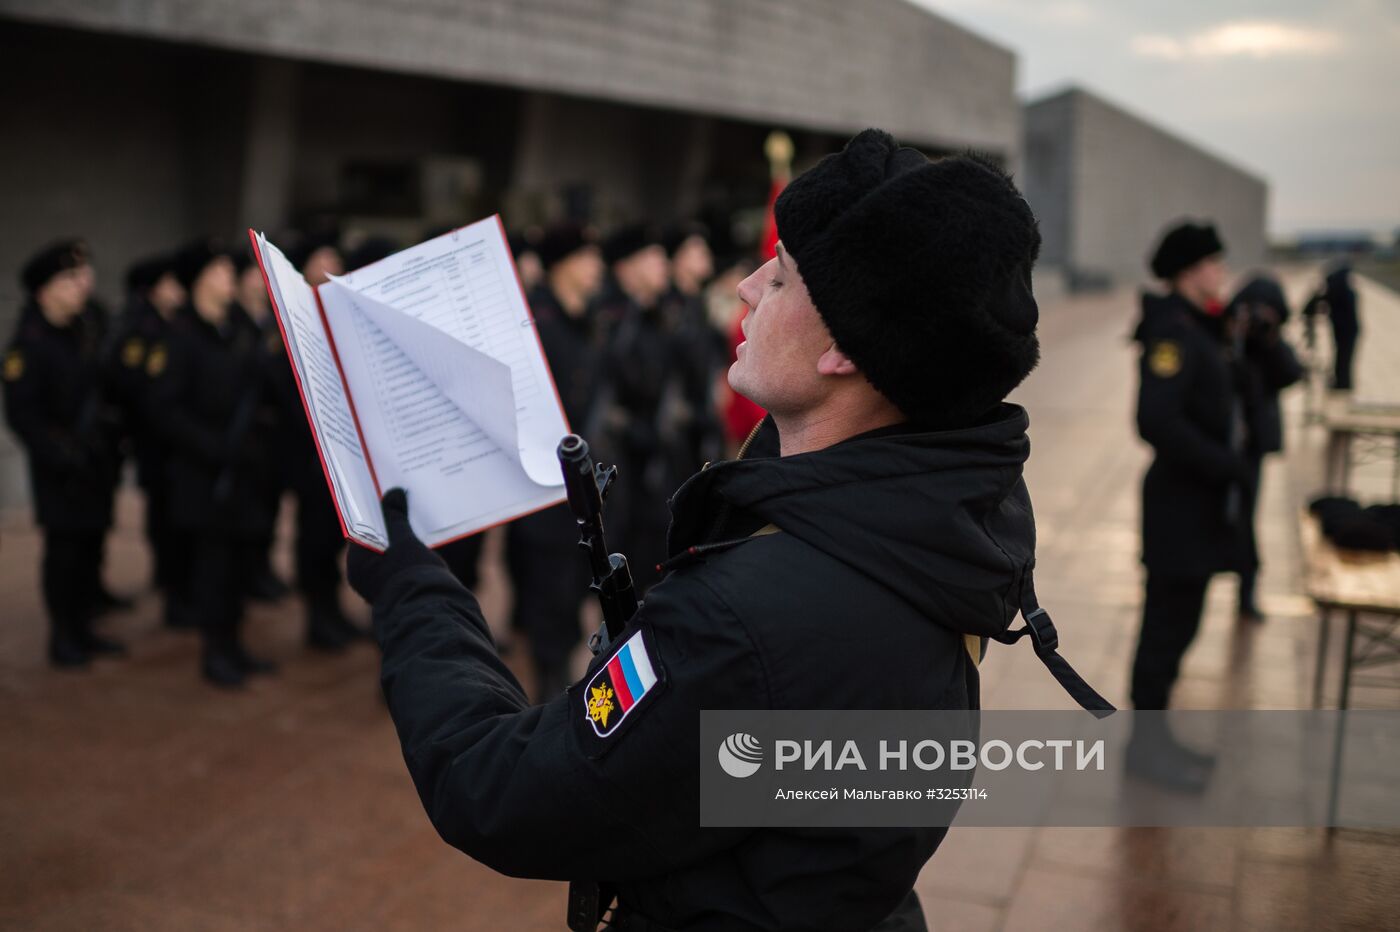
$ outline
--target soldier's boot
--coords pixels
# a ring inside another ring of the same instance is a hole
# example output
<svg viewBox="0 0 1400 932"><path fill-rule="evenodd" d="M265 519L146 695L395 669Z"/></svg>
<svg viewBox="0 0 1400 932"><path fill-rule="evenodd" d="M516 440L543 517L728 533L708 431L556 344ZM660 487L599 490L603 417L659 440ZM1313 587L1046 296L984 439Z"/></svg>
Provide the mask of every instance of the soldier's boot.
<svg viewBox="0 0 1400 932"><path fill-rule="evenodd" d="M70 619L54 619L51 626L48 648L49 662L53 667L71 669L85 667L90 663L90 655L83 645L81 637Z"/></svg>
<svg viewBox="0 0 1400 932"><path fill-rule="evenodd" d="M80 641L84 649L92 656L125 656L127 652L126 645L119 641L97 634L94 630L94 612L86 612L78 628Z"/></svg>
<svg viewBox="0 0 1400 932"><path fill-rule="evenodd" d="M255 601L266 602L275 602L286 596L290 591L288 584L275 574L268 564L264 563L254 571L249 584L247 596Z"/></svg>
<svg viewBox="0 0 1400 932"><path fill-rule="evenodd" d="M338 630L347 642L370 638L370 631L355 624L343 613L336 590L332 589L308 599L318 605L325 619L325 623Z"/></svg>
<svg viewBox="0 0 1400 932"><path fill-rule="evenodd" d="M233 689L242 688L245 684L245 674L235 654L228 647L217 648L206 646L202 659L202 673L205 679L212 684L224 688Z"/></svg>
<svg viewBox="0 0 1400 932"><path fill-rule="evenodd" d="M241 642L235 642L233 654L238 666L244 674L255 675L269 675L278 672L278 664L274 661L251 654Z"/></svg>
<svg viewBox="0 0 1400 932"><path fill-rule="evenodd" d="M1195 795L1204 792L1209 782L1215 760L1214 756L1194 751L1180 744L1171 733L1164 716L1160 714L1139 715L1134 724L1134 730L1125 754L1125 769L1131 775L1174 791Z"/></svg>
<svg viewBox="0 0 1400 932"><path fill-rule="evenodd" d="M344 651L354 638L348 622L344 618L334 598L316 597L307 597L307 645L316 650L335 653Z"/></svg>
<svg viewBox="0 0 1400 932"><path fill-rule="evenodd" d="M83 641L84 646L92 656L126 656L128 652L126 645L120 641L102 636L89 631Z"/></svg>

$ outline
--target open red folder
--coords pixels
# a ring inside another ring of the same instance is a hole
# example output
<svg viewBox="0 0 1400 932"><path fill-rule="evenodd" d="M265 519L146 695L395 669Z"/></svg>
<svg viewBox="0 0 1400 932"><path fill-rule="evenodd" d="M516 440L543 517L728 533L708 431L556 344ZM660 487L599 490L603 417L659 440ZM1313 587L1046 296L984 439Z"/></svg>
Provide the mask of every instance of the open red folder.
<svg viewBox="0 0 1400 932"><path fill-rule="evenodd" d="M563 481L555 450L569 428L498 218L494 216L413 247L313 289L266 236L249 230L345 536L381 551L388 545L378 500L383 491L396 486L407 489L410 522L418 536L433 547L565 500Z"/></svg>

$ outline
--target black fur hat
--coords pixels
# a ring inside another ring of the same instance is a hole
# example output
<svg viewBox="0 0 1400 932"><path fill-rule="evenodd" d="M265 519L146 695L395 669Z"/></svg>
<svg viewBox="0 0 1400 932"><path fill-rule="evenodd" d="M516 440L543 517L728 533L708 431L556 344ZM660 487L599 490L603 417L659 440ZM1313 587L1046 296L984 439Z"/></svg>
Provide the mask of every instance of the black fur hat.
<svg viewBox="0 0 1400 932"><path fill-rule="evenodd" d="M1200 224L1190 221L1184 221L1174 226L1165 233L1150 261L1151 272L1159 279L1169 280L1201 260L1224 252L1224 246L1218 236L1214 225L1208 223Z"/></svg>
<svg viewBox="0 0 1400 932"><path fill-rule="evenodd" d="M537 250L541 263L547 271L569 256L583 249L596 246L596 237L592 229L574 222L560 222L547 228L540 239Z"/></svg>
<svg viewBox="0 0 1400 932"><path fill-rule="evenodd" d="M888 133L869 128L790 183L775 204L776 225L784 251L793 257L816 307L836 341L874 387L913 421L932 427L955 427L970 423L1002 400L1037 365L1037 309L1030 278L1041 241L1034 215L1006 173L980 156L965 154L931 161L916 149L900 147Z"/></svg>
<svg viewBox="0 0 1400 932"><path fill-rule="evenodd" d="M661 239L653 228L644 224L629 224L612 232L602 244L603 257L607 265L611 266L638 253L647 248L661 244Z"/></svg>
<svg viewBox="0 0 1400 932"><path fill-rule="evenodd" d="M187 290L192 288L194 283L208 266L222 258L232 259L231 255L218 240L210 238L202 238L190 242L174 256L174 270L178 279Z"/></svg>
<svg viewBox="0 0 1400 932"><path fill-rule="evenodd" d="M25 292L32 296L58 274L78 267L86 262L86 255L75 240L63 240L51 244L30 257L20 271L20 281Z"/></svg>
<svg viewBox="0 0 1400 932"><path fill-rule="evenodd" d="M152 289L164 276L175 272L173 258L168 255L159 255L136 262L128 268L125 278L127 292L144 295Z"/></svg>
<svg viewBox="0 0 1400 932"><path fill-rule="evenodd" d="M331 249L340 254L339 236L331 231L321 231L319 232L306 234L297 241L295 246L286 253L288 259L298 271L305 271L305 267L309 260L314 254L322 249Z"/></svg>

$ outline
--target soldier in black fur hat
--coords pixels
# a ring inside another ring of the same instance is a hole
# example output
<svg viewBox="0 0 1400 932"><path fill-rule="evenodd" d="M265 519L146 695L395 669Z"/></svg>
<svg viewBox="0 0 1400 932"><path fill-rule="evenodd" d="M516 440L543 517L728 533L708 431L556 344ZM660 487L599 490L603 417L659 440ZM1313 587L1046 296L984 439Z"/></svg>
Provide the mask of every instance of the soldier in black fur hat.
<svg viewBox="0 0 1400 932"><path fill-rule="evenodd" d="M161 590L180 587L173 581L186 575L188 547L181 545L170 524L167 507L169 449L147 420L147 395L151 378L147 372L147 354L166 341L171 321L188 297L176 274L173 255L159 255L133 263L126 275L127 303L106 355L107 382L123 411L127 429L133 441L137 482L145 494L145 531L153 557L155 586ZM166 623L173 627L193 627L194 619L181 612L179 602L167 600Z"/></svg>
<svg viewBox="0 0 1400 932"><path fill-rule="evenodd" d="M1187 221L1173 227L1163 236L1150 261L1151 272L1167 286L1167 294L1145 293L1135 339L1141 346L1137 424L1140 435L1153 447L1154 459L1142 483L1142 557L1147 573L1142 622L1132 670L1131 697L1136 710L1166 710L1182 658L1199 628L1207 586L1213 573L1246 570L1244 521L1253 473L1246 455L1248 445L1243 368L1234 347L1235 331L1220 296L1225 283L1224 246L1212 224ZM1213 760L1176 743L1160 715L1141 716L1126 758L1129 772L1188 792L1204 789Z"/></svg>
<svg viewBox="0 0 1400 932"><path fill-rule="evenodd" d="M3 362L5 417L26 452L36 520L43 530L42 589L50 624L49 661L59 667L84 666L93 655L123 653L123 645L95 634L92 624L99 607L102 545L112 519L113 493L120 461L117 446L120 417L102 388L99 335L86 313L91 288L82 268L85 260L67 240L43 249L24 264L20 278L27 299Z"/></svg>
<svg viewBox="0 0 1400 932"><path fill-rule="evenodd" d="M210 682L223 687L241 687L249 674L272 672L274 665L247 652L241 637L243 611L258 548L272 520L266 489L273 453L264 416L270 398L259 330L236 304L235 264L231 256L213 240L198 240L176 254L176 269L189 298L174 318L168 339L148 352L146 367L152 381L148 396L150 419L170 447L169 513L172 525L190 541L191 565L187 590L169 595L186 603L203 634L202 673Z"/></svg>
<svg viewBox="0 0 1400 932"><path fill-rule="evenodd" d="M657 578L655 567L663 558L667 518L664 501L669 491L662 442L662 403L670 385L677 380L672 353L671 333L663 312L663 298L669 285L669 268L665 250L657 231L646 224L631 224L615 230L603 243L602 252L611 277L593 312L604 331L607 345L601 362L600 399L603 436L599 437L619 468L620 480L610 508L617 542L631 555L635 580L643 589Z"/></svg>
<svg viewBox="0 0 1400 932"><path fill-rule="evenodd" d="M1057 635L1033 595L1034 523L1021 469L1029 453L1027 413L1002 399L1036 365L1038 312L1030 280L1040 241L1034 216L1008 177L993 164L967 155L934 161L869 129L790 185L777 203L778 255L739 285L749 312L730 383L770 412L737 459L714 464L690 477L674 495L665 574L621 635L570 690L535 708L494 649L478 604L408 527L404 490L390 490L383 503L390 544L385 554L352 547L349 579L372 606L383 657L382 681L407 766L441 837L488 865L514 876L576 878L572 928L591 928L615 895L610 930L805 929L924 930L914 881L947 832L940 827L756 829L703 828L698 822L700 773L715 751L699 746L701 709L970 709L979 706L978 664L988 637L1011 641L1032 630L1037 654L1086 708L1110 709L1056 654ZM1019 611L1028 627L1006 631Z"/></svg>

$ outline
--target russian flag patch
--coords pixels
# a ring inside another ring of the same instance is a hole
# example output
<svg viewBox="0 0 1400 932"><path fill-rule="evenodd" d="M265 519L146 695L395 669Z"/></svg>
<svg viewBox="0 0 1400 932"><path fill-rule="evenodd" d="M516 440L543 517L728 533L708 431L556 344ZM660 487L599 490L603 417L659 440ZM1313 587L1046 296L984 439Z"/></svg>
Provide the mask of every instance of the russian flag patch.
<svg viewBox="0 0 1400 932"><path fill-rule="evenodd" d="M586 718L599 738L611 734L657 684L658 676L640 630L626 640L607 662L590 679L584 692Z"/></svg>

